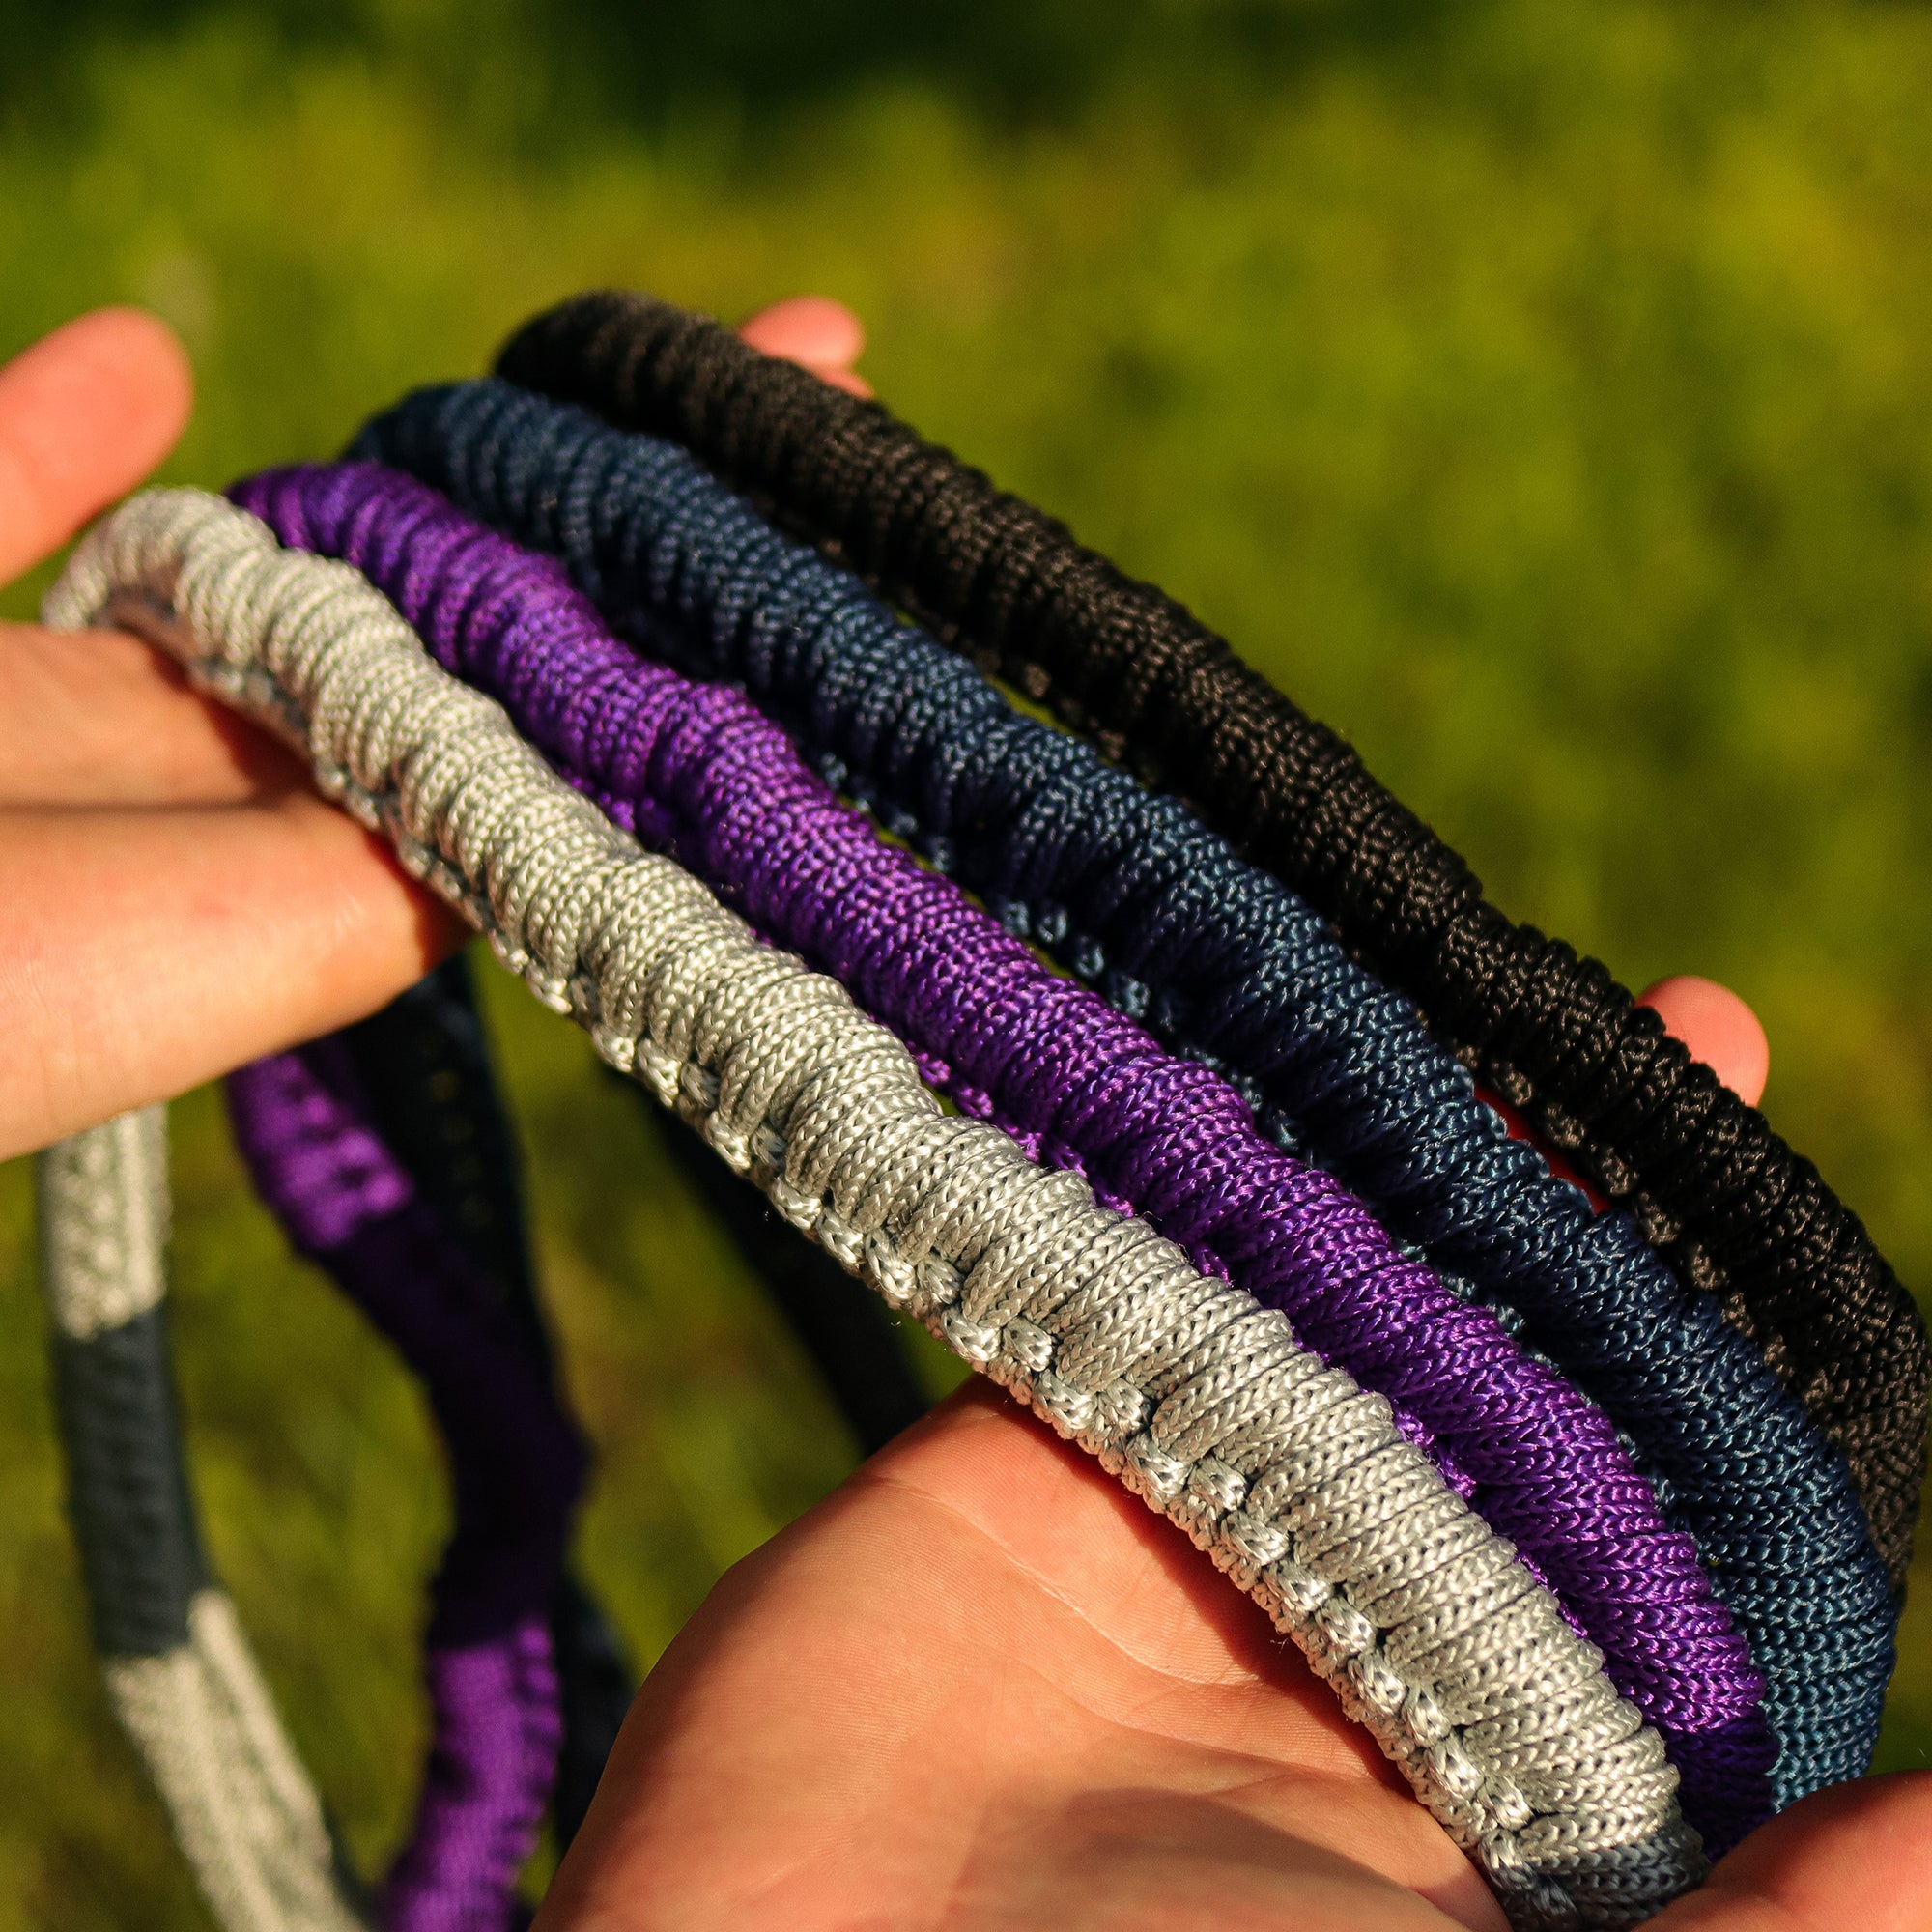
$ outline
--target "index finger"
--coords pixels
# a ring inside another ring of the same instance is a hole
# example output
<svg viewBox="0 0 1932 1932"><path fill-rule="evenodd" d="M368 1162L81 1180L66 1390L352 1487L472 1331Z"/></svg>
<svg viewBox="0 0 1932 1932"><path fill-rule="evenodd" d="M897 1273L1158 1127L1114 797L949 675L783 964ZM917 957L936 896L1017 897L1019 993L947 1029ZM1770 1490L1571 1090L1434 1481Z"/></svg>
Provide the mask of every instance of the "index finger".
<svg viewBox="0 0 1932 1932"><path fill-rule="evenodd" d="M86 315L58 328L0 369L0 585L58 548L89 518L143 480L171 448L186 420L192 400L192 376L183 346L165 325L139 310L113 307Z"/></svg>

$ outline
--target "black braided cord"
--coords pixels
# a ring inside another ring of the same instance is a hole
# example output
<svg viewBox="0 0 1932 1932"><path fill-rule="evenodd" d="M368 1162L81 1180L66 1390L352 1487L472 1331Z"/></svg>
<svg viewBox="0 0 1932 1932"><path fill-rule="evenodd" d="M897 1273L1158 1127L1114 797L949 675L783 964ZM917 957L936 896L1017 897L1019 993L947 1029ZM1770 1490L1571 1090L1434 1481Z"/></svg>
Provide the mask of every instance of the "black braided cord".
<svg viewBox="0 0 1932 1932"><path fill-rule="evenodd" d="M1802 1156L1664 1030L1601 964L1492 907L1466 863L1377 782L1342 737L1303 714L1178 603L1078 544L1066 529L870 403L753 350L716 321L636 293L579 296L526 324L501 351L497 372L508 381L590 408L620 427L675 440L779 522L853 569L947 642L1055 712L1147 781L1181 793L1208 823L1330 919L1350 950L1422 1007L1436 1034L1610 1195L1626 1202L1685 1280L1714 1293L1848 1460L1895 1588L1903 1589L1924 1467L1932 1358L1918 1309L1859 1221Z"/></svg>

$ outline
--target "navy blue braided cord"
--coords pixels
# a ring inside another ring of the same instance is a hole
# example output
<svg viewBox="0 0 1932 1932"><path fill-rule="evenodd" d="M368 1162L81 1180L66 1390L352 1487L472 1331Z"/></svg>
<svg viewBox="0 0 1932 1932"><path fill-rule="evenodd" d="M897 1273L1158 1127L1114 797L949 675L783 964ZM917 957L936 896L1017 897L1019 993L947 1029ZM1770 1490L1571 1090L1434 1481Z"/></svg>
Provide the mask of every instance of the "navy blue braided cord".
<svg viewBox="0 0 1932 1932"><path fill-rule="evenodd" d="M496 1302L539 1381L554 1386L557 1378L552 1341L538 1290L524 1205L522 1164L477 1006L467 954L459 952L381 1010L337 1035L359 1080L371 1125L418 1190L444 1236L475 1265L470 1285ZM560 1568L548 1617L558 1687L561 1739L549 1807L557 1850L567 1850L581 1826L637 1687L613 1625L568 1560Z"/></svg>
<svg viewBox="0 0 1932 1932"><path fill-rule="evenodd" d="M1783 1746L1774 1782L1778 1804L1865 1769L1891 1663L1894 1604L1845 1464L1710 1297L1683 1288L1624 1213L1598 1215L1476 1097L1468 1073L1428 1035L1413 1008L1350 961L1318 918L1272 876L1244 864L1174 799L1150 793L1080 741L1019 715L967 664L895 617L859 582L776 531L679 449L492 381L421 391L367 427L354 452L414 472L485 521L559 558L625 634L706 675L733 679L803 743L836 783L1132 1015L1244 1086L1265 1123L1312 1149L1442 1272L1463 1276L1626 1431L1672 1525L1689 1533L1769 1680L1765 1708ZM1841 1676L1824 1722L1819 1672ZM1845 1725L1848 1691L1864 1720Z"/></svg>
<svg viewBox="0 0 1932 1932"><path fill-rule="evenodd" d="M850 567L983 668L996 668L1149 782L1161 772L1208 822L1333 920L1347 947L1419 1002L1433 1029L1636 1213L1647 1235L1692 1286L1721 1291L1725 1310L1846 1456L1894 1588L1902 1593L1922 1484L1932 1361L1923 1320L1861 1225L1808 1163L1615 982L1607 968L1490 905L1465 863L1374 781L1351 749L1239 661L1228 644L1154 586L1130 580L1051 519L872 404L842 393L797 365L763 355L715 322L639 294L609 291L573 298L521 328L500 354L496 374L593 410L613 426L672 438L793 531Z"/></svg>

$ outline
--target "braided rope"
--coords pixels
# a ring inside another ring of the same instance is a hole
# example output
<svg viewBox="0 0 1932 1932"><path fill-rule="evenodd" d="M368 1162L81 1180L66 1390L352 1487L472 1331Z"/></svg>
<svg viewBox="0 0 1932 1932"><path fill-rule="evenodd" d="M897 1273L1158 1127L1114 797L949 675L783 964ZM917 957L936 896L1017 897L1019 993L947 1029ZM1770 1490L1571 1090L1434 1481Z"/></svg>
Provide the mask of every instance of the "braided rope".
<svg viewBox="0 0 1932 1932"><path fill-rule="evenodd" d="M559 1690L547 1622L584 1466L584 1450L514 1311L491 1293L477 1267L449 1239L391 1151L367 1123L369 1108L340 1036L258 1062L229 1077L227 1092L237 1143L258 1189L298 1250L319 1263L391 1342L418 1378L449 1454L456 1524L432 1585L423 1663L433 1718L433 1741L410 1839L384 1883L382 1920L389 1932L509 1926L516 1910L515 1880L531 1852L556 1772L560 1742Z"/></svg>
<svg viewBox="0 0 1932 1932"><path fill-rule="evenodd" d="M1758 1709L1763 1688L1684 1541L1669 1539L1609 1430L1555 1375L1522 1358L1488 1314L1455 1301L1337 1208L1337 1191L1255 1136L1235 1097L1203 1070L1175 1068L1134 1027L1040 967L1024 947L829 798L782 736L740 696L638 662L553 565L471 523L424 487L367 465L273 473L232 492L292 545L347 557L394 602L438 660L503 701L521 730L620 822L649 827L777 939L835 967L871 1011L919 1049L928 1077L1047 1157L1066 1160L1264 1302L1281 1306L1322 1355L1392 1399L1411 1439L1429 1440L1467 1475L1476 1506L1535 1562L1581 1631L1605 1650L1609 1677L1660 1731L1682 1776L1685 1813L1713 1845L1733 1843L1772 1809L1765 1772L1776 1752ZM1791 1797L1863 1769L1890 1667L1889 1596L1842 1470L1760 1366L1766 1397L1833 1473L1851 1561L1833 1568L1810 1544L1806 1562L1753 1633L1780 1662L1778 1711L1795 1738L1779 1781ZM1721 1485L1734 1511L1755 1508L1762 1462ZM1767 1565L1735 1561L1742 1593L1763 1592ZM1311 1242L1323 1254L1321 1276L1296 1264Z"/></svg>
<svg viewBox="0 0 1932 1932"><path fill-rule="evenodd" d="M1475 1259L1524 1337L1600 1402L1667 1495L1671 1521L1694 1535L1719 1595L1748 1632L1781 1749L1772 1788L1779 1804L1866 1768L1891 1666L1896 1611L1844 1466L1710 1298L1683 1288L1622 1214L1598 1217L1528 1150L1511 1142L1405 1003L1381 993L1285 890L1076 742L1017 716L970 669L893 620L854 582L776 534L682 453L493 383L423 392L373 422L361 441L567 562L633 636L704 658L821 746L835 718L840 753L894 779L896 797L961 796L958 817L984 828L1033 773L1028 810L1007 821L1030 849L1053 851L1098 895L1124 904L1138 888L1126 863L1149 843L1165 847L1215 944L1169 934L1171 955L1258 964L1273 982L1274 1042L1329 1145L1355 1151L1344 1169L1400 1227L1419 1195L1451 1226L1430 1257L1446 1266ZM981 994L935 1013L918 1004L987 940L911 866L898 866L889 902L875 882L894 870L787 767L733 700L718 693L665 719L664 683L625 686L619 652L592 656L581 622L532 622L521 638L500 635L501 584L442 583L423 536L424 576L395 551L395 505L367 484L305 485L299 479L250 486L256 505L344 544L412 606L433 646L510 700L554 758L646 833L729 881L753 919L851 980L873 1009L1036 1128L1071 1140L1090 1174L1115 1187L1142 1139L1122 1140L1116 1111L1079 1112L1079 1066L1140 1054L1121 1030L1083 1064L1075 1051L1090 1021L1063 995L1023 1047L1011 989L1031 962L1013 943L999 1002ZM1173 1097L1147 1123L1169 1147L1163 1205L1209 1207L1227 1227L1224 1167L1172 1142ZM1455 1444L1463 1365L1438 1346L1427 1365L1443 1377L1428 1425ZM1289 1309L1315 1344L1396 1395L1299 1302ZM1692 1781L1686 1797L1718 1842L1729 1834ZM1383 1296L1361 1307L1370 1347L1383 1342ZM1502 1526L1543 1560L1533 1530L1515 1518ZM1471 1451L1488 1481L1510 1453Z"/></svg>
<svg viewBox="0 0 1932 1932"><path fill-rule="evenodd" d="M592 293L536 318L504 348L497 368L512 381L593 407L623 427L671 436L973 656L1157 781L1194 799L1208 821L1333 921L1344 943L1419 1002L1435 1030L1614 1196L1628 1199L1690 1284L1726 1293L1726 1314L1750 1336L1849 1460L1895 1589L1902 1589L1923 1473L1932 1364L1921 1317L1857 1218L1757 1113L1716 1080L1601 965L1489 905L1466 864L1374 781L1345 741L1296 709L1180 606L1078 545L1065 529L869 404L754 351L719 324L639 295Z"/></svg>
<svg viewBox="0 0 1932 1932"><path fill-rule="evenodd" d="M498 1308L523 1361L524 1376L555 1385L553 1348L539 1302L524 1214L521 1165L475 1004L468 957L459 952L377 1013L336 1035L351 1081L336 1084L338 1104L351 1096L437 1221L439 1240L453 1242L474 1267L468 1286L481 1294L477 1305ZM556 1848L566 1850L581 1826L637 1684L608 1617L585 1586L567 1571L558 1577L548 1615L562 1731L548 1806Z"/></svg>
<svg viewBox="0 0 1932 1932"><path fill-rule="evenodd" d="M110 1698L166 1804L178 1841L216 1919L234 1932L344 1932L362 1923L337 1889L327 1835L314 1793L281 1728L228 1597L211 1589L194 1599L187 1643L158 1656L106 1660L102 1672Z"/></svg>
<svg viewBox="0 0 1932 1932"><path fill-rule="evenodd" d="M279 1720L227 1597L208 1582L181 1456L164 1327L165 1277L160 1264L167 1225L164 1111L150 1107L69 1138L37 1157L43 1284L50 1318L60 1428L69 1459L69 1493L109 1698L164 1801L198 1885L226 1932L353 1932L362 1921L340 1889L320 1804Z"/></svg>
<svg viewBox="0 0 1932 1932"><path fill-rule="evenodd" d="M582 1452L549 1385L547 1349L524 1332L536 1311L493 1298L373 1131L343 1035L245 1067L227 1083L238 1141L264 1196L298 1248L322 1263L419 1373L451 1453L458 1527L435 1582L424 1663L435 1735L411 1836L384 1885L378 1919L390 1932L506 1929L516 1918L515 1880L532 1846L558 1758L559 1696L547 1624ZM171 1811L178 1835L215 1914L229 1927L334 1925L352 1908L337 1892L332 1855L311 1789L283 1735L224 1596L207 1584L181 1453L161 1316L167 1193L158 1109L66 1142L41 1160L43 1281L55 1320L57 1382L74 1520L109 1690Z"/></svg>
<svg viewBox="0 0 1932 1932"><path fill-rule="evenodd" d="M898 1042L855 1009L839 986L760 944L686 872L639 848L549 770L495 705L438 669L389 605L347 566L281 551L259 522L195 492L149 492L91 532L49 599L49 622L127 622L175 655L196 681L282 731L310 760L323 789L390 839L406 865L469 917L547 1005L579 1017L604 1055L682 1113L730 1165L754 1177L782 1213L1169 1515L1272 1614L1489 1878L1518 1924L1632 1925L1698 1878L1703 1860L1678 1810L1663 1748L1508 1550L1394 1430L1388 1406L1297 1346L1284 1318L1199 1272L1147 1226L1097 1208L1078 1175L1039 1171L995 1128L943 1113Z"/></svg>
<svg viewBox="0 0 1932 1932"><path fill-rule="evenodd" d="M753 1185L716 1160L696 1137L672 1126L662 1134L663 1152L707 1210L718 1234L728 1242L784 1320L830 1394L861 1458L871 1456L927 1412L934 1404L913 1371L892 1312L818 1246L802 1241L772 1213ZM642 1090L625 1082L654 1130L663 1116Z"/></svg>

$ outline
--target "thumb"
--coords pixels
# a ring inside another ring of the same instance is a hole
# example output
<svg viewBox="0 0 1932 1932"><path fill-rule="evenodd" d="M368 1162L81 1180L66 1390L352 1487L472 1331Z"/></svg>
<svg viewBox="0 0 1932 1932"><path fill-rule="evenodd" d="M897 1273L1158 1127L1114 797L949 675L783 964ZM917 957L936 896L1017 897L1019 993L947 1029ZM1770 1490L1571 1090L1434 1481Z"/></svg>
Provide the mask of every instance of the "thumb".
<svg viewBox="0 0 1932 1932"><path fill-rule="evenodd" d="M1932 1774L1912 1771L1840 1785L1813 1794L1757 1831L1719 1864L1702 1889L1674 1903L1651 1922L1659 1932L1921 1932L1932 1920Z"/></svg>

